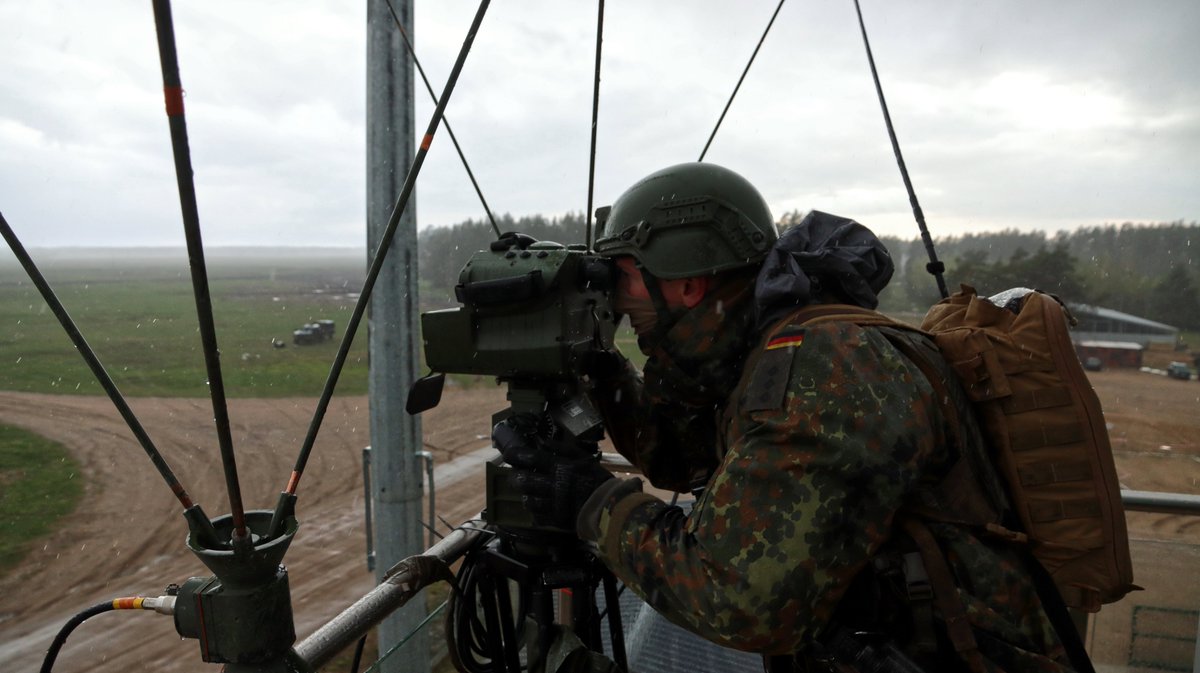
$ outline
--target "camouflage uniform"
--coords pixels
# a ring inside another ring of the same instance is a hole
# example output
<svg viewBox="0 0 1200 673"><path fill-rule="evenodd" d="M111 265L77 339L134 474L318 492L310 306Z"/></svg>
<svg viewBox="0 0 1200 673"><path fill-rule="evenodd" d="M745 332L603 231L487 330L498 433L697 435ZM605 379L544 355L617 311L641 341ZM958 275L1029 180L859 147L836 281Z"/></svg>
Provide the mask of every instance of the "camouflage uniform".
<svg viewBox="0 0 1200 673"><path fill-rule="evenodd" d="M812 654L819 635L837 612L841 622L872 609L852 598L839 607L873 557L881 557L901 545L895 518L900 508L942 477L958 458L928 379L877 329L840 322L803 327L786 318L757 338L747 315L753 312L742 296L727 294L686 314L662 340L673 348L651 352L644 380L631 365L595 393L617 449L639 467L654 486L684 492L698 477L706 488L690 513L628 487L602 488L585 509L600 513L590 528L581 521L581 534L591 537L608 566L628 586L671 621L724 646L767 654ZM952 569L989 671L1068 671L1065 655L1017 556L1004 543L979 537L967 528L946 524L929 524ZM680 390L671 381L674 368L693 373ZM697 378L694 368L671 366L678 362L706 362L709 369ZM953 671L944 659L924 658L927 667ZM911 637L906 628L891 624L900 640Z"/></svg>

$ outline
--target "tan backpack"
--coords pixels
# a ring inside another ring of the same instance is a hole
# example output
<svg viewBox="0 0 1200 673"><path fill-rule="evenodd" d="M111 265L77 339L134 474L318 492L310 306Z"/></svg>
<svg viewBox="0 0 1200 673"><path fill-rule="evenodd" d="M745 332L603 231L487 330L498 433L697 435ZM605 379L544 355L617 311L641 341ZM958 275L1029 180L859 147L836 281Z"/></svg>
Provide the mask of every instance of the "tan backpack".
<svg viewBox="0 0 1200 673"><path fill-rule="evenodd" d="M931 307L920 328L932 335L945 360L952 366L972 401L995 463L1007 487L1012 506L1030 540L1032 552L1050 574L1067 605L1093 613L1135 589L1123 506L1109 439L1100 404L1077 357L1068 332L1069 312L1053 297L1037 291L1013 291L996 299L1008 308L976 295L974 288L964 285L961 291Z"/></svg>
<svg viewBox="0 0 1200 673"><path fill-rule="evenodd" d="M970 397L995 467L1034 556L1045 567L1067 606L1093 612L1139 588L1132 583L1132 567L1120 490L1102 409L1075 353L1068 331L1069 313L1053 296L1030 290L1005 292L1015 311L977 296L974 288L964 285L961 291L929 308L920 330L930 336ZM812 305L800 310L795 318L805 324L838 321L911 331L915 329L868 309L846 305ZM938 389L936 368L905 338L892 340L918 366ZM977 497L960 491L963 505ZM934 520L946 518L927 512L920 515ZM950 407L946 418L955 418L958 412ZM995 533L1006 529L988 526Z"/></svg>

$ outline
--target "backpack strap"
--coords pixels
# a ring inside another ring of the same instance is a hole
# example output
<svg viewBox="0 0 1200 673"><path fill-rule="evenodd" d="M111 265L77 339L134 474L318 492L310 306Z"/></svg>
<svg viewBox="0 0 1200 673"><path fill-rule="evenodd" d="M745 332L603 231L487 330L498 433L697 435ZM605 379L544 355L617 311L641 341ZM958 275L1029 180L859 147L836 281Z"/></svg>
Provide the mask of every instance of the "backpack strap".
<svg viewBox="0 0 1200 673"><path fill-rule="evenodd" d="M1073 668L1081 673L1095 672L1078 631L1070 617L1062 598L1045 568L1027 549L1028 536L1000 525L999 516L978 491L978 480L964 455L957 461L937 489L942 499L967 507L953 510L966 512L966 517L952 517L931 507L916 504L906 505L896 520L916 545L933 591L933 597L946 625L948 636L957 654L973 673L982 673L986 668L951 571L936 541L924 520L967 526L1014 543L1022 557L1046 614L1064 646ZM790 323L815 324L840 321L881 328L891 343L916 365L933 388L935 398L962 452L968 451L958 410L941 373L911 339L913 333L930 337L928 333L869 309L850 305L823 304L807 306L793 314ZM995 503L1000 507L1007 507L1006 503Z"/></svg>
<svg viewBox="0 0 1200 673"><path fill-rule="evenodd" d="M925 334L919 328L903 323L876 311L858 306L846 304L811 304L798 310L781 324L792 324L813 325L831 322L849 322L862 326L887 326Z"/></svg>
<svg viewBox="0 0 1200 673"><path fill-rule="evenodd" d="M945 558L935 539L925 523L916 518L902 515L898 520L901 526L916 545L933 590L933 598L941 614L948 637L957 655L973 673L986 673L987 669L980 651L951 571Z"/></svg>
<svg viewBox="0 0 1200 673"><path fill-rule="evenodd" d="M929 336L920 330L874 311L850 305L813 305L797 311L790 322L808 325L842 321L864 326L878 327L891 344L915 365L933 389L933 396L953 437L952 441L960 448L960 457L936 489L937 499L945 504L956 503L955 511L965 513L967 520L952 521L976 528L995 523L999 518L979 494L977 482L961 449L964 445L960 416L942 373L935 368L929 356L919 352L912 333ZM956 654L972 673L985 673L987 669L981 654L953 575L943 553L923 519L950 522L950 517L932 507L905 506L896 521L916 546L924 573L931 588L933 601L941 615L949 640Z"/></svg>

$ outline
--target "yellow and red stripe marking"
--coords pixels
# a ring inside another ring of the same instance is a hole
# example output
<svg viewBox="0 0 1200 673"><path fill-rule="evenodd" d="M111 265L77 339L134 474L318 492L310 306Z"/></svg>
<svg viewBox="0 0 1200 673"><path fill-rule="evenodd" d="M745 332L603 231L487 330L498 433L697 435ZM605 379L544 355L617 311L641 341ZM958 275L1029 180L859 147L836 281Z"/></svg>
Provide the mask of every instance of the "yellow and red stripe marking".
<svg viewBox="0 0 1200 673"><path fill-rule="evenodd" d="M142 609L145 598L143 597L128 597L124 598L118 598L113 600L112 603L114 609Z"/></svg>
<svg viewBox="0 0 1200 673"><path fill-rule="evenodd" d="M804 333L800 333L784 334L778 335L772 338L766 343L765 350L771 350L790 347L798 347L803 344L804 337Z"/></svg>

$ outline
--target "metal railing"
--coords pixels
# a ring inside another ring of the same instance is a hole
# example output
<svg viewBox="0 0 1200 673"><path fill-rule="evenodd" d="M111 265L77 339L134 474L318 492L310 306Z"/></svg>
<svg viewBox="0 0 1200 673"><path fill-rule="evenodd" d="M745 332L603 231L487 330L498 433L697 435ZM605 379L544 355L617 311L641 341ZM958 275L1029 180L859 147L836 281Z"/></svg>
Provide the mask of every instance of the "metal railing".
<svg viewBox="0 0 1200 673"><path fill-rule="evenodd" d="M339 652L353 644L390 613L404 605L429 584L438 580L414 561L421 557L413 557L399 563L390 570L384 582L349 607L296 646L295 652L314 670L327 663ZM1122 501L1127 511L1194 516L1200 516L1200 496L1188 494L1122 490ZM462 557L478 537L486 532L480 514L434 544L422 555L448 565ZM603 454L601 464L611 469L628 472L634 469L627 459L616 454ZM416 633L432 621L428 618L387 652L381 655L381 659L399 649ZM1196 652L1193 662L1193 673L1200 673L1200 624L1196 636ZM430 508L432 512L433 475L431 459L426 459L431 497ZM364 477L367 473L368 447L364 452Z"/></svg>

